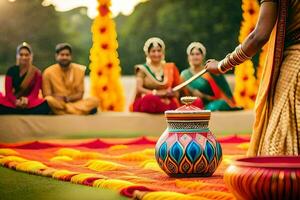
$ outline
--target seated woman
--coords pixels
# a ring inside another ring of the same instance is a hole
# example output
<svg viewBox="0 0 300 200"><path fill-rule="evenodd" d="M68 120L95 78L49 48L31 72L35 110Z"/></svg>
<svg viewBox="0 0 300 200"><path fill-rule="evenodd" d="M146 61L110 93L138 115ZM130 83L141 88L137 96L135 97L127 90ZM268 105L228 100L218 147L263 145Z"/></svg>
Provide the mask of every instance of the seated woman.
<svg viewBox="0 0 300 200"><path fill-rule="evenodd" d="M223 75L218 76L210 73L206 73L189 84L185 90L185 95L189 95L199 97L194 103L195 106L213 111L220 111L235 110L240 109L236 107L236 105L232 93L228 84L226 80ZM190 66L187 70L182 71L181 76L183 80L187 80L195 74L200 71L204 69L204 62L206 54L206 49L201 43L197 42L193 42L188 46L187 50L188 60Z"/></svg>
<svg viewBox="0 0 300 200"><path fill-rule="evenodd" d="M177 98L178 94L171 91L172 88L180 83L180 77L179 72L177 68L174 63L166 63L164 60L165 50L165 46L164 42L160 39L155 37L147 40L144 46L144 51L146 55L146 64L135 65L136 75L136 79L137 83L136 94L135 100L131 109L135 112L162 113L167 110L173 110L178 108L179 104Z"/></svg>
<svg viewBox="0 0 300 200"><path fill-rule="evenodd" d="M17 47L17 65L13 66L9 68L6 74L5 81L5 96L0 95L0 114L48 114L50 110L46 101L38 97L42 82L42 78L40 70L34 66L32 64L33 53L31 47L25 42Z"/></svg>

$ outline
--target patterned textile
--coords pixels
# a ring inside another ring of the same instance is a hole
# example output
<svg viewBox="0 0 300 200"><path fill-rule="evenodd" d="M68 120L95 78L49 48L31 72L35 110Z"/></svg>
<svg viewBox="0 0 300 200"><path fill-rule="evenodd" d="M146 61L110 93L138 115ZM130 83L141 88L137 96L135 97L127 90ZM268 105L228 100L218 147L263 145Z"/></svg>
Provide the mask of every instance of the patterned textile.
<svg viewBox="0 0 300 200"><path fill-rule="evenodd" d="M300 129L300 63L300 44L289 47L285 52L283 64L281 66L279 78L276 87L274 99L274 105L271 114L266 132L262 136L260 147L259 151L260 155L299 155L300 151L300 137L299 133Z"/></svg>
<svg viewBox="0 0 300 200"><path fill-rule="evenodd" d="M16 170L38 175L50 177L60 180L80 184L119 191L122 195L139 199L234 199L233 195L228 191L223 181L223 174L231 159L245 155L246 149L250 138L246 137L231 136L233 137L218 138L222 146L224 155L222 163L213 176L204 178L185 178L177 179L168 177L159 167L155 159L154 152L155 140L146 138L109 140L100 139L85 141L76 141L34 142L15 144L0 144L0 165Z"/></svg>

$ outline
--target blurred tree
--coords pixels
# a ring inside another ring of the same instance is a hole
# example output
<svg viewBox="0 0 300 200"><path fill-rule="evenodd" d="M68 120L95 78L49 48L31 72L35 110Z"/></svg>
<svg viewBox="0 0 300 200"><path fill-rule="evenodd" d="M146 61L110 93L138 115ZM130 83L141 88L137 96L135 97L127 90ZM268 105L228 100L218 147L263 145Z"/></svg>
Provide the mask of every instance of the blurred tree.
<svg viewBox="0 0 300 200"><path fill-rule="evenodd" d="M91 30L92 20L87 15L87 8L79 8L66 12L60 12L58 13L60 20L60 26L61 30L66 36L65 42L71 43L74 51L73 56L74 61L84 65L88 67L86 73L90 72L88 66L90 61L89 59L90 49L92 46L92 37Z"/></svg>
<svg viewBox="0 0 300 200"><path fill-rule="evenodd" d="M0 22L1 26L0 33L0 72L5 73L8 67L15 63L15 50L17 45L24 41L25 41L32 45L34 53L34 64L42 69L46 67L54 61L54 48L56 43L64 40L65 36L60 29L59 20L57 13L53 7L42 7L41 0L19 0L11 3L6 0L0 0Z"/></svg>
<svg viewBox="0 0 300 200"><path fill-rule="evenodd" d="M208 53L207 57L219 59L236 46L238 37L241 19L241 1L223 0L211 1L213 0L191 0L187 1L177 0L149 0L149 1L138 5L133 13L129 16L120 15L116 19L119 44L119 52L123 74L133 74L133 66L138 63L142 63L146 60L142 49L146 39L155 36L161 37L165 42L167 46L166 53L167 61L175 62L181 70L187 67L186 56L185 50L188 44L192 41L200 41L206 46ZM90 28L92 20L87 17L85 8L78 8L68 12L56 12L53 6L45 7L41 5L42 0L18 0L12 3L7 0L0 0L0 73L5 73L8 67L15 63L15 48L21 42L26 41L33 46L34 54L34 64L43 69L54 62L54 49L56 44L60 42L68 42L72 44L74 49L74 61L85 65L89 65L89 52L91 45L91 35Z"/></svg>
<svg viewBox="0 0 300 200"><path fill-rule="evenodd" d="M241 1L223 0L214 1L202 0L191 0L187 1L177 0L151 0L137 6L134 13L128 17L120 16L116 18L118 31L119 49L121 64L123 70L123 74L132 74L134 65L145 61L144 53L142 49L145 41L147 38L155 36L161 37L166 42L166 60L175 62L181 70L188 66L186 59L186 49L189 43L193 41L201 41L206 47L208 52L207 58L212 58L221 59L228 52L232 51L238 43L238 39L240 24L242 18Z"/></svg>
<svg viewBox="0 0 300 200"><path fill-rule="evenodd" d="M41 5L42 0L18 0L12 3L5 0L0 0L0 23L2 28L0 30L0 73L5 73L8 67L15 63L15 50L17 45L24 41L25 41L32 45L34 53L34 64L41 69L43 69L54 63L55 45L61 42L67 42L73 45L74 51L73 57L74 61L85 65L89 65L89 50L91 46L91 37L90 28L92 20L86 16L86 8L79 8L66 12L56 12L53 6L45 7Z"/></svg>

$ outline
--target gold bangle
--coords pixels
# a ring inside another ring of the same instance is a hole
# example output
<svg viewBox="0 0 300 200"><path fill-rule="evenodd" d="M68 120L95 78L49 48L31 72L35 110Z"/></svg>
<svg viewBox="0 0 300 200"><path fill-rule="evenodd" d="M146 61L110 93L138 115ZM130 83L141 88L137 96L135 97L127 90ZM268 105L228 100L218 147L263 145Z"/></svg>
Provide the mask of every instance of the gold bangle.
<svg viewBox="0 0 300 200"><path fill-rule="evenodd" d="M243 57L238 53L237 53L234 55L238 58L236 59L239 60L240 63L243 59Z"/></svg>
<svg viewBox="0 0 300 200"><path fill-rule="evenodd" d="M236 49L234 52L235 53L241 57L243 61L244 59L244 61L250 59L251 59L251 57L247 55L243 49L242 50L242 45L240 44Z"/></svg>
<svg viewBox="0 0 300 200"><path fill-rule="evenodd" d="M251 59L252 57L247 55L245 51L242 49L242 45L240 43L239 47L240 45L240 53L247 59Z"/></svg>
<svg viewBox="0 0 300 200"><path fill-rule="evenodd" d="M224 74L228 71L222 69L224 60L223 60L218 63L218 67L217 68L220 73Z"/></svg>
<svg viewBox="0 0 300 200"><path fill-rule="evenodd" d="M230 62L231 63L233 63L231 64L235 66L238 65L239 61L240 60L235 59L235 54L232 53L229 58Z"/></svg>
<svg viewBox="0 0 300 200"><path fill-rule="evenodd" d="M239 63L243 61L244 59L240 54L238 48L236 48L235 52L237 53L232 53L233 55L233 59L235 59L237 63L238 62Z"/></svg>
<svg viewBox="0 0 300 200"><path fill-rule="evenodd" d="M230 59L230 56L226 57L224 60L223 67L226 69L230 69L234 67L235 66L235 62L234 64Z"/></svg>
<svg viewBox="0 0 300 200"><path fill-rule="evenodd" d="M230 70L235 66L239 65L245 61L252 58L249 56L243 51L241 43L240 45L236 47L236 48L232 53L227 55L222 61L218 63L218 68L219 72L224 74L225 73Z"/></svg>

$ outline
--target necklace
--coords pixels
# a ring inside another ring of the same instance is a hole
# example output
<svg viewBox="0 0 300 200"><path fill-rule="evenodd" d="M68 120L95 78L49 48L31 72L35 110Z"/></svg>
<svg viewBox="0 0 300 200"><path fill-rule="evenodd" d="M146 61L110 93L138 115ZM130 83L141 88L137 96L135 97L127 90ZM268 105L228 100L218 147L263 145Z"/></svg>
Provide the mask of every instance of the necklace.
<svg viewBox="0 0 300 200"><path fill-rule="evenodd" d="M158 67L152 67L154 66L149 63L148 66L149 64L150 69L155 76L156 79L160 81L162 81L164 77L163 65L162 67L161 63Z"/></svg>
<svg viewBox="0 0 300 200"><path fill-rule="evenodd" d="M199 66L197 70L195 70L195 67L190 67L190 71L193 75L199 72L203 69L202 65L200 68Z"/></svg>
<svg viewBox="0 0 300 200"><path fill-rule="evenodd" d="M25 67L27 68L19 68L19 77L23 77L28 71L29 67Z"/></svg>

